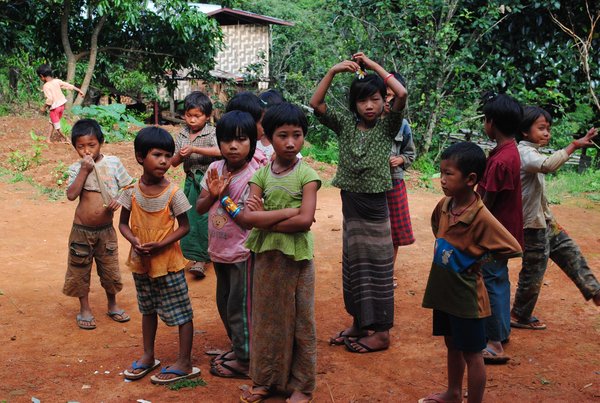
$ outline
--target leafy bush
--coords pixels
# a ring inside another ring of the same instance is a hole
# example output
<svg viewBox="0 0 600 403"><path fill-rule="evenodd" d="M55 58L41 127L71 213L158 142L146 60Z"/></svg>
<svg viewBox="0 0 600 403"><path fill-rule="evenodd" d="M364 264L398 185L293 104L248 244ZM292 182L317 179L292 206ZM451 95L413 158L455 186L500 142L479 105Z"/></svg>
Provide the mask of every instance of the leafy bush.
<svg viewBox="0 0 600 403"><path fill-rule="evenodd" d="M309 156L318 161L331 164L337 164L339 160L339 154L338 145L337 141L333 140L328 140L324 145L314 144L307 144L301 151L304 156Z"/></svg>
<svg viewBox="0 0 600 403"><path fill-rule="evenodd" d="M111 104L109 105L94 105L86 107L76 106L72 108L72 113L81 117L95 119L101 125L105 138L106 142L111 143L111 142L130 141L136 136L129 130L131 125L143 127L144 123L127 113L125 104Z"/></svg>
<svg viewBox="0 0 600 403"><path fill-rule="evenodd" d="M44 142L44 138L41 136L37 136L34 131L30 131L30 136L34 142L34 143L30 150L24 152L19 150L14 151L9 155L8 162L17 172L23 172L32 167L40 165L42 161L41 153L43 149L47 148L47 146Z"/></svg>

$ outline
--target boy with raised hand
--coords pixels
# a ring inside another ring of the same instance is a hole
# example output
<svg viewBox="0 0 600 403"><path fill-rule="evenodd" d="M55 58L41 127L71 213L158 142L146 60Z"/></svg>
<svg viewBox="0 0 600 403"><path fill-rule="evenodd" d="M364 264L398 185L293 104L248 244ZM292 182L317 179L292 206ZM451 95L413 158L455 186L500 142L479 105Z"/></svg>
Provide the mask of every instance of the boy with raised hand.
<svg viewBox="0 0 600 403"><path fill-rule="evenodd" d="M483 110L484 116L484 129L489 138L497 143L489 155L486 169L477 189L485 205L493 215L519 242L523 247L523 222L520 169L520 158L515 139L523 114L523 108L515 99L505 94L487 94L484 100ZM510 359L503 349L502 342L509 339L510 333L510 285L507 259L498 259L482 265L481 270L488 293L491 307L491 316L486 319L486 329L487 345L483 352L484 362L488 364L504 364Z"/></svg>
<svg viewBox="0 0 600 403"><path fill-rule="evenodd" d="M100 282L106 293L108 302L107 316L118 322L127 322L131 318L117 305L116 294L123 288L118 261L118 245L116 232L113 226L113 213L121 206L114 200L120 190L134 181L127 172L118 157L101 155L101 147L104 142L104 136L98 123L91 119L81 119L72 128L71 141L76 151L82 159L69 167L68 187L66 193L69 200L79 199L69 240L69 252L68 265L63 291L65 295L79 298L80 310L76 318L77 324L80 328L90 330L96 328L96 323L89 304L90 279L92 262L95 259Z"/></svg>
<svg viewBox="0 0 600 403"><path fill-rule="evenodd" d="M444 336L447 352L448 389L440 393L434 393L418 401L422 403L446 402L462 402L462 383L465 367L468 373L468 403L482 402L486 381L486 374L482 351L486 345L484 318L490 316L491 312L488 295L479 267L489 259L505 259L521 256L521 248L518 242L498 221L484 205L475 187L485 171L486 157L482 150L474 143L464 142L452 145L442 153L440 169L441 173L441 186L446 197L441 200L432 213L431 224L435 239L434 256L423 300L423 307L433 309L433 335Z"/></svg>

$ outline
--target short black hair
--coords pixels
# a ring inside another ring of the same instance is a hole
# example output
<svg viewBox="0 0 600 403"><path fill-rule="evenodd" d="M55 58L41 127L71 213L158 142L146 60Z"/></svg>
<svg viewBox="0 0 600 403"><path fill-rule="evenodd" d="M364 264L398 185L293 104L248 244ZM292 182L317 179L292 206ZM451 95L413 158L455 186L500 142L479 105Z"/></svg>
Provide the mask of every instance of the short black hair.
<svg viewBox="0 0 600 403"><path fill-rule="evenodd" d="M406 79L400 73L393 71L395 72L391 72L391 73L395 79L396 78L405 88L407 88Z"/></svg>
<svg viewBox="0 0 600 403"><path fill-rule="evenodd" d="M357 113L356 104L358 100L366 99L376 93L380 93L383 99L385 100L387 89L385 84L382 78L375 74L367 74L362 79L358 77L354 79L350 87L349 100L349 107L351 112Z"/></svg>
<svg viewBox="0 0 600 403"><path fill-rule="evenodd" d="M235 110L226 113L218 120L216 127L216 133L217 141L220 147L221 142L229 142L243 135L247 137L250 141L250 149L246 158L249 162L253 157L255 152L257 140L257 130L255 121L249 113L243 111Z"/></svg>
<svg viewBox="0 0 600 403"><path fill-rule="evenodd" d="M547 122L552 126L552 117L549 112L542 108L537 106L526 106L523 111L523 116L517 136L516 136L518 141L524 140L523 133L528 133L534 123L540 116L544 116Z"/></svg>
<svg viewBox="0 0 600 403"><path fill-rule="evenodd" d="M260 100L257 95L249 91L246 91L235 94L228 103L226 107L226 112L237 110L248 112L252 116L256 123L260 121L263 115L263 109Z"/></svg>
<svg viewBox="0 0 600 403"><path fill-rule="evenodd" d="M264 109L268 109L273 106L281 103L286 102L281 92L275 89L269 89L257 95L259 98Z"/></svg>
<svg viewBox="0 0 600 403"><path fill-rule="evenodd" d="M272 141L273 135L276 129L286 124L301 127L305 137L308 129L308 124L307 119L302 109L297 106L290 103L285 102L278 105L276 105L266 111L262 124L265 134L268 139Z"/></svg>
<svg viewBox="0 0 600 403"><path fill-rule="evenodd" d="M145 158L150 150L154 148L166 151L173 154L175 150L175 143L173 138L169 132L164 129L154 126L149 126L140 130L137 134L134 141L134 150L136 155L138 154L143 158Z"/></svg>
<svg viewBox="0 0 600 403"><path fill-rule="evenodd" d="M43 77L52 77L53 75L53 71L51 67L47 64L41 64L36 70L37 75Z"/></svg>
<svg viewBox="0 0 600 403"><path fill-rule="evenodd" d="M100 144L104 144L104 136L101 128L99 124L96 120L92 119L79 119L73 126L71 130L71 142L74 147L77 138L89 135L95 136Z"/></svg>
<svg viewBox="0 0 600 403"><path fill-rule="evenodd" d="M506 136L513 137L517 136L523 115L523 108L517 100L506 94L500 94L496 95L487 96L483 103L482 111L487 121L491 120L496 128Z"/></svg>
<svg viewBox="0 0 600 403"><path fill-rule="evenodd" d="M456 163L457 167L465 178L471 173L476 173L477 183L480 181L485 171L486 165L486 157L484 152L477 144L470 142L460 142L452 145L444 150L441 156L441 160L450 160Z"/></svg>
<svg viewBox="0 0 600 403"><path fill-rule="evenodd" d="M193 91L185 97L184 102L184 113L192 109L199 109L205 115L209 117L212 113L213 105L210 99L207 95L200 91Z"/></svg>

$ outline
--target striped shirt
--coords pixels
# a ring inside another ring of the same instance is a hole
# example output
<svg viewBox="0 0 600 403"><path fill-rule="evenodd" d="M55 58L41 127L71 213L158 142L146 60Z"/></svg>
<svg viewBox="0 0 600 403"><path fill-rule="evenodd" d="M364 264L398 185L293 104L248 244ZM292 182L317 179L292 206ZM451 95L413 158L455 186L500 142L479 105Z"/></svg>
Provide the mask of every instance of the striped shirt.
<svg viewBox="0 0 600 403"><path fill-rule="evenodd" d="M178 154L181 149L187 146L201 147L203 148L218 147L218 144L216 136L215 127L209 125L205 125L201 132L193 140L190 140L190 132L188 127L186 126L181 130L175 140L175 154ZM204 174L207 170L209 165L219 158L193 153L184 159L183 160L183 168L185 173L200 171Z"/></svg>

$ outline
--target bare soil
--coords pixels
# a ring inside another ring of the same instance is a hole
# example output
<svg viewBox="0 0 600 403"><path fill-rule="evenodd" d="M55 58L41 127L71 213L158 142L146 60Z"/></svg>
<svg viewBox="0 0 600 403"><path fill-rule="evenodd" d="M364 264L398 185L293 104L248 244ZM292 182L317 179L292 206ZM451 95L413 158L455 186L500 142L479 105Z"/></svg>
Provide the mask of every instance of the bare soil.
<svg viewBox="0 0 600 403"><path fill-rule="evenodd" d="M133 319L127 323L116 323L106 316L106 299L97 277L93 274L90 298L98 326L94 331L79 330L75 324L78 302L61 294L67 251L67 240L75 205L63 198L53 201L28 182L11 183L12 176L4 171L0 179L0 200L5 207L0 212L1 233L0 256L0 401L31 402L33 397L45 402L117 402L143 399L154 402L238 402L239 386L250 381L222 379L210 376L207 350L228 348L227 337L218 315L215 303L215 276L211 269L202 282L188 277L195 316L194 363L201 368L207 386L175 391L150 384L148 378L135 382L124 382L121 372L142 353L141 317L138 312L132 278L127 274L124 262L129 245L122 237L119 244L125 287L118 299ZM431 337L431 312L420 307L430 264L433 239L429 223L430 213L442 194L409 186L409 199L417 243L400 249L396 269L399 277L392 342L389 351L363 355L349 353L342 347L330 347L327 340L351 322L344 310L341 285L341 214L338 190L327 186L319 192L318 209L313 230L316 240L316 315L318 335L318 372L315 402L413 402L431 392L444 390L446 382L445 349L441 338ZM600 401L600 310L584 300L574 285L553 263L548 269L541 297L535 313L549 325L546 331L514 330L505 349L512 358L506 366L487 366L486 401L547 402L573 402ZM600 276L600 213L597 205L574 197L553 208L557 217L579 244L595 273ZM0 166L10 169L9 156L14 151L31 152L33 143L28 133L33 130L42 135L48 128L43 118L0 117ZM25 172L35 183L55 189L57 176L78 157L70 145L54 144L43 151L41 164ZM160 324L156 346L157 357L167 365L177 357L177 330ZM133 176L142 171L133 158L132 143L104 145L102 152L119 156ZM520 264L518 259L511 262L511 281L515 286ZM334 170L320 164L317 168L327 179ZM176 181L183 176L175 169L172 173ZM272 398L272 402L282 402L283 398Z"/></svg>

